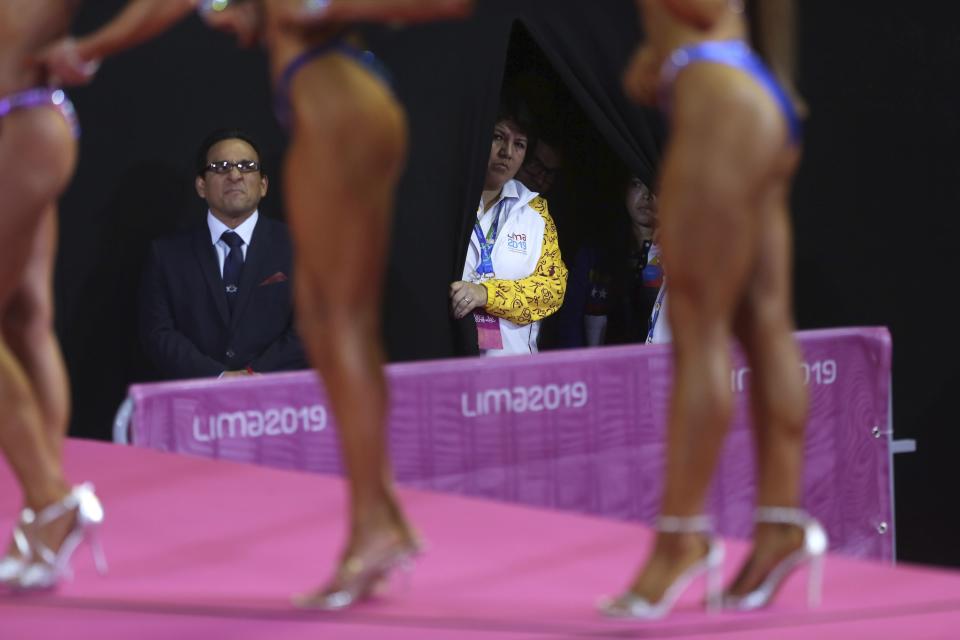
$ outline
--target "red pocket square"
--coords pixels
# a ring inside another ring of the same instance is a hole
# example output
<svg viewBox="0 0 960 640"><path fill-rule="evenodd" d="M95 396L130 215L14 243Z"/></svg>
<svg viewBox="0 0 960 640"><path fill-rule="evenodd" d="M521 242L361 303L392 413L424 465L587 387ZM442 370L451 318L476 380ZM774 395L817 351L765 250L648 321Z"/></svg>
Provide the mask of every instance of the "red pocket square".
<svg viewBox="0 0 960 640"><path fill-rule="evenodd" d="M261 282L258 286L265 286L287 281L288 279L286 275L282 272L277 272L270 276Z"/></svg>

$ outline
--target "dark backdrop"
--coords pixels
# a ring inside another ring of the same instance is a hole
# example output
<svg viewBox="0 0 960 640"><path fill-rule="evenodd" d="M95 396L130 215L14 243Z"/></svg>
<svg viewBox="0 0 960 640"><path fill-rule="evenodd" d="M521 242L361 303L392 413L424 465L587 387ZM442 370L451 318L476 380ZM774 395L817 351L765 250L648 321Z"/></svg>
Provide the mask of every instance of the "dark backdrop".
<svg viewBox="0 0 960 640"><path fill-rule="evenodd" d="M949 3L851 2L801 2L801 86L812 107L804 161L795 188L797 313L800 328L886 324L894 336L894 409L896 436L918 439L919 451L896 460L898 549L902 559L960 565L953 498L958 437L950 401L958 383L956 341L949 338L955 322L950 284L958 272L956 163L960 29ZM150 377L136 338L136 291L146 247L155 236L202 221L204 206L193 192L191 162L197 142L214 127L241 126L260 138L273 188L262 208L266 215L282 217L278 170L285 139L271 117L265 62L258 52L238 52L229 40L191 19L156 41L106 62L93 86L73 92L85 131L78 174L62 201L61 245L57 273L57 325L73 380L75 412L71 433L88 437L108 438L112 416L129 383ZM501 83L520 32L563 82L595 138L642 177L650 178L656 169L660 124L652 115L625 104L617 80L638 35L631 0L480 0L476 18L469 22L422 26L402 31L367 29L368 40L392 69L398 94L409 110L412 142L408 168L399 190L385 304L385 334L391 360L449 357L475 349L466 330L447 319L447 285L459 275L470 217L475 210ZM561 207L551 198L565 252L578 231L602 213L580 206ZM78 32L100 24L122 1L87 3L78 21Z"/></svg>

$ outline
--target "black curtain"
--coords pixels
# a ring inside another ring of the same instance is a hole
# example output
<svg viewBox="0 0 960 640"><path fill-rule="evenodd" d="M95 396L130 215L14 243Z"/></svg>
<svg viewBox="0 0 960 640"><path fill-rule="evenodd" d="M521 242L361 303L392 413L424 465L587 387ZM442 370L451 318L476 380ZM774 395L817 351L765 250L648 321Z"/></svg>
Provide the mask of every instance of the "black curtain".
<svg viewBox="0 0 960 640"><path fill-rule="evenodd" d="M960 139L960 83L955 81L960 62L960 6L929 1L905 3L885 0L878 2L799 2L801 14L800 51L801 87L811 106L803 159L794 190L796 245L796 314L802 328L867 325L889 326L893 337L893 401L895 438L917 438L918 452L895 456L897 547L902 560L960 566L960 513L948 504L957 482L957 454L960 444L956 415L960 342L956 338L958 318L952 301L960 268L960 254L955 247L960 231L960 184L957 157Z"/></svg>

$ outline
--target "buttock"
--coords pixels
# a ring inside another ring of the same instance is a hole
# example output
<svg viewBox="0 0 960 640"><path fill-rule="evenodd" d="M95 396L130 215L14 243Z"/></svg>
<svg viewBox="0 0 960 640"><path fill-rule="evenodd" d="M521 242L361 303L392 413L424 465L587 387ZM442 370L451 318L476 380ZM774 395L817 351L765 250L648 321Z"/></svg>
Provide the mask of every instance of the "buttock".
<svg viewBox="0 0 960 640"><path fill-rule="evenodd" d="M274 112L279 122L284 128L289 129L292 117L292 109L290 101L290 90L292 82L298 71L312 61L327 55L342 55L355 61L381 82L388 87L392 87L392 82L386 67L371 51L362 49L348 42L341 35L320 44L314 45L294 58L284 69L277 80L274 96Z"/></svg>
<svg viewBox="0 0 960 640"><path fill-rule="evenodd" d="M802 136L802 121L790 98L758 55L742 40L727 40L725 41L707 41L680 47L671 52L661 68L660 76L659 99L661 108L668 116L671 109L672 90L677 77L684 69L692 64L707 62L724 65L741 70L746 73L769 94L779 108L788 126L791 145L799 146Z"/></svg>

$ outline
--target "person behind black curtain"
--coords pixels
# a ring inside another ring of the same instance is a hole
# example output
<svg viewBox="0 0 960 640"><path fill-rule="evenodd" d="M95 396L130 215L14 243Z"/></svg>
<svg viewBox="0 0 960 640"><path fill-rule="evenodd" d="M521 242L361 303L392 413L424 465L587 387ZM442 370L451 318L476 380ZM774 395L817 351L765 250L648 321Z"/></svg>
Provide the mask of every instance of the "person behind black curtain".
<svg viewBox="0 0 960 640"><path fill-rule="evenodd" d="M528 149L536 147L535 124L524 100L513 95L505 97L494 128L482 195L461 279L450 285L451 314L460 319L472 313L477 328L478 344L484 355L536 354L540 322L560 309L566 288L567 272L557 241L557 232L544 198L528 189L514 177L526 157Z"/></svg>
<svg viewBox="0 0 960 640"><path fill-rule="evenodd" d="M644 181L637 177L628 175L628 170L622 166L611 171L598 201L602 214L598 212L597 223L589 227L589 238L577 252L571 271L567 297L564 306L558 314L557 347L562 348L620 344L642 344L647 339L650 315L662 280L658 249L655 245L656 212L654 195Z"/></svg>
<svg viewBox="0 0 960 640"><path fill-rule="evenodd" d="M558 229L561 250L567 256L574 256L587 232L603 216L622 211L622 203L615 209L602 210L581 191L593 189L597 158L589 152L599 145L605 147L645 181L652 182L663 136L662 122L655 110L635 107L624 98L619 77L639 36L635 10L630 2L609 2L601 13L586 3L571 4L532 0L521 3L480 5L475 25L492 33L505 27L504 16L515 19L512 39L527 39L523 45L510 44L512 57L516 51L529 59L508 61L504 83L511 86L511 74L523 81L525 72L540 73L546 65L550 80L561 84L556 110L564 114L564 166L551 193L551 210ZM475 74L467 81L477 85L477 77L485 77L486 86L469 89L481 103L502 88L493 83L494 74L483 76L483 66L474 58L482 56L484 65L500 53L486 48L487 40L477 42L465 59ZM487 105L472 129L472 139L463 162L476 167L486 155L489 128L495 114L493 105ZM455 203L464 211L457 246L467 246L475 217L475 196L481 189L476 185L465 203ZM462 340L455 347L456 355L472 355L478 353L473 322L459 322L453 333ZM555 315L543 320L538 348L544 350L556 347ZM585 144L577 140L578 136L592 138ZM460 265L465 252L458 252ZM529 62L534 55L543 60Z"/></svg>

